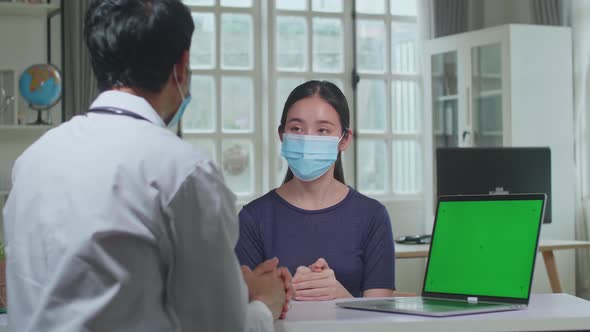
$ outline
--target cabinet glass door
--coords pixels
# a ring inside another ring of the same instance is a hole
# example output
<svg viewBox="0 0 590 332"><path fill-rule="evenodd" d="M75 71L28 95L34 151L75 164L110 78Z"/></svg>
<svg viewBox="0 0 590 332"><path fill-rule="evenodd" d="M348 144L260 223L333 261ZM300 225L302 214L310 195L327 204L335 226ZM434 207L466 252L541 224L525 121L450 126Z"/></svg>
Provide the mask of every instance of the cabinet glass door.
<svg viewBox="0 0 590 332"><path fill-rule="evenodd" d="M457 147L458 145L458 95L458 55L456 51L432 55L431 60L431 64L433 112L433 140L434 148L443 147Z"/></svg>
<svg viewBox="0 0 590 332"><path fill-rule="evenodd" d="M501 44L491 44L473 48L471 49L472 69L472 92L471 94L473 138L473 145L481 147L493 147L502 146L503 141L502 108L502 77Z"/></svg>

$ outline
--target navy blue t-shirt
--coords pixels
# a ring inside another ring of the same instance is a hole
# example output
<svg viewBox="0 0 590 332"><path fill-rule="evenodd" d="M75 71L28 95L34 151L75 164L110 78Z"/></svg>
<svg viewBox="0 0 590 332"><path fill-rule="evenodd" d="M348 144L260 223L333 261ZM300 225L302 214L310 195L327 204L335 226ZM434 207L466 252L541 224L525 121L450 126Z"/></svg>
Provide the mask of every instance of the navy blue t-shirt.
<svg viewBox="0 0 590 332"><path fill-rule="evenodd" d="M280 266L286 266L293 275L297 267L312 265L318 258L323 257L334 271L337 279L354 297L361 297L364 290L378 288L395 289L395 259L393 239L389 215L382 204L350 188L346 197L336 205L320 210L303 210L289 203L273 190L245 206L239 214L240 224L240 234L236 249L236 253L241 265L247 265L252 269L267 259L278 257Z"/></svg>

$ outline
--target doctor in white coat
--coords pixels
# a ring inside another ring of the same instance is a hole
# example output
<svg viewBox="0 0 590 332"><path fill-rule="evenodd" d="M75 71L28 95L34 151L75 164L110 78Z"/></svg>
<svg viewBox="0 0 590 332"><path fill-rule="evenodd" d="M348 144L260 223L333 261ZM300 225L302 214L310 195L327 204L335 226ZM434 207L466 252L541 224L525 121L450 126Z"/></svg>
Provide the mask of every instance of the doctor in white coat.
<svg viewBox="0 0 590 332"><path fill-rule="evenodd" d="M190 12L179 0L96 0L87 13L84 33L101 93L85 114L76 117L45 134L17 159L12 174L13 186L4 210L7 269L9 330L54 332L85 331L272 331L274 319L285 314L290 294L290 274L273 258L252 271L239 267L233 250L238 234L234 195L228 190L215 166L166 127L176 125L190 99L189 49L194 28Z"/></svg>

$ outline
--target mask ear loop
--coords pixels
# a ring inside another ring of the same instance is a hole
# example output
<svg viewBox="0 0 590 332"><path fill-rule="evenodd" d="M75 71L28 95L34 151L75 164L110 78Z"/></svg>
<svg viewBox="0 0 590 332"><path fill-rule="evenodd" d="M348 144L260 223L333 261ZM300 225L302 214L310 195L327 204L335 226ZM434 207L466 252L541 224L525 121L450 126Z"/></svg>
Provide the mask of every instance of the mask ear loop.
<svg viewBox="0 0 590 332"><path fill-rule="evenodd" d="M338 142L339 143L341 142L344 137L349 136L347 135L348 133L348 128L345 128L345 129L343 133Z"/></svg>
<svg viewBox="0 0 590 332"><path fill-rule="evenodd" d="M177 85L177 87L178 89L182 99L184 100L185 98L184 94L181 89L177 76L176 68L175 66L173 70L174 76L175 81Z"/></svg>

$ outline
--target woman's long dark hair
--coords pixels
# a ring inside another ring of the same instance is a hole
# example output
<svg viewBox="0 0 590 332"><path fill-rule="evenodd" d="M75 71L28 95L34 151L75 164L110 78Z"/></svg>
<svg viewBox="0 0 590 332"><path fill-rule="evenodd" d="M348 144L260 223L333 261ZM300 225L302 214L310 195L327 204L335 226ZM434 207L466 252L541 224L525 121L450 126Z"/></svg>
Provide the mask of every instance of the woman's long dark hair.
<svg viewBox="0 0 590 332"><path fill-rule="evenodd" d="M279 133L283 133L285 128L288 110L298 101L313 96L318 96L331 105L335 109L339 116L344 137L348 137L348 129L350 125L350 114L348 104L346 98L340 89L333 83L326 81L311 80L296 87L290 94L287 99L283 108L279 129ZM345 185L344 175L341 158L341 153L339 150L335 165L334 178ZM289 168L283 182L285 183L293 179L293 174Z"/></svg>

